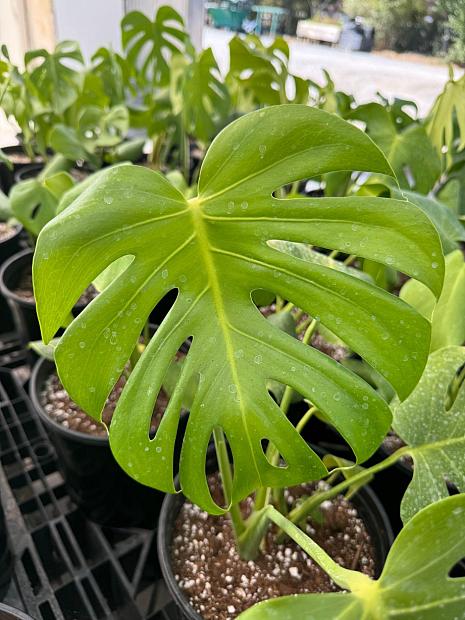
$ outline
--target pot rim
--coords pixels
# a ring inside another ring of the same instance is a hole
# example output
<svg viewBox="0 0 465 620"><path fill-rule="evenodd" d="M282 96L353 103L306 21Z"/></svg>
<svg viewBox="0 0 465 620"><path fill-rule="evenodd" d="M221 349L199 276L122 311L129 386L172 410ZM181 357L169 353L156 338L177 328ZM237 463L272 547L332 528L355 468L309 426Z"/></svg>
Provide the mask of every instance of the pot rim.
<svg viewBox="0 0 465 620"><path fill-rule="evenodd" d="M5 281L5 275L8 269L16 262L30 255L31 259L31 266L34 254L34 250L30 248L27 248L16 253L7 259L0 269L0 292L4 297L9 298L23 307L36 308L36 301L30 301L14 293L7 285ZM77 303L72 307L82 311L89 303ZM13 239L14 237L9 238Z"/></svg>
<svg viewBox="0 0 465 620"><path fill-rule="evenodd" d="M171 540L167 540L167 524L173 508L179 503L179 510L186 499L182 492L175 494L166 494L162 506L159 517L157 536L157 553L163 578L174 601L188 620L203 620L202 616L197 613L190 604L175 579L168 551ZM386 559L388 552L394 541L394 535L388 515L377 495L368 484L361 488L351 499L356 505L359 494L365 495L367 507L378 522L384 529L387 546L382 552ZM179 481L177 476L175 482ZM381 572L383 567L379 567Z"/></svg>
<svg viewBox="0 0 465 620"><path fill-rule="evenodd" d="M109 437L100 437L71 429L65 427L51 418L45 411L40 401L39 395L42 385L39 385L41 372L47 372L48 377L56 367L55 363L45 358L40 358L33 367L29 384L29 394L35 411L45 426L53 431L69 438L72 438L82 443L92 445L109 446Z"/></svg>
<svg viewBox="0 0 465 620"><path fill-rule="evenodd" d="M15 233L11 236L5 239L1 240L0 241L0 245L6 244L16 239L21 233L23 229L23 227L19 221L15 223L10 226L15 229Z"/></svg>
<svg viewBox="0 0 465 620"><path fill-rule="evenodd" d="M3 296L11 299L20 305L35 309L36 304L35 301L30 301L21 297L12 291L7 285L5 281L5 275L8 269L17 262L30 255L32 264L32 258L34 253L32 249L28 248L16 253L7 259L0 269L0 291Z"/></svg>
<svg viewBox="0 0 465 620"><path fill-rule="evenodd" d="M38 415L44 425L53 431L59 433L68 438L72 438L86 444L91 445L109 446L109 435L107 431L107 437L100 437L65 427L51 418L45 411L40 401L40 395L41 385L39 385L41 372L46 372L49 377L53 369L57 370L56 363L45 358L40 358L34 365L29 382L29 393L33 406L34 410ZM186 411L182 408L180 417L187 415Z"/></svg>

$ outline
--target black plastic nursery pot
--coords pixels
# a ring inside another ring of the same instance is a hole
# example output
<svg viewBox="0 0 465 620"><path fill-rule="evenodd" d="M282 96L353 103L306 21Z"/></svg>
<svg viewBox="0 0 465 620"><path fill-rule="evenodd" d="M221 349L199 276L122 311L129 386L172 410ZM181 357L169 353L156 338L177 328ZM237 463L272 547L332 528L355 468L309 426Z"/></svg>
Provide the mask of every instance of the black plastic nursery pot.
<svg viewBox="0 0 465 620"><path fill-rule="evenodd" d="M14 319L15 326L24 347L31 341L41 339L39 324L37 317L35 301L25 299L18 295L15 290L19 283L22 275L25 270L32 265L33 250L26 249L10 257L2 266L0 270L0 292L7 301Z"/></svg>
<svg viewBox="0 0 465 620"><path fill-rule="evenodd" d="M202 620L201 616L192 608L183 592L178 585L171 566L170 551L172 538L175 522L185 499L181 493L176 495L166 495L160 514L157 538L158 556L163 576L168 589L177 607L179 620ZM392 529L387 515L374 491L368 487L364 487L351 499L367 528L371 538L375 552L375 562L378 576L381 571L393 540Z"/></svg>
<svg viewBox="0 0 465 620"><path fill-rule="evenodd" d="M54 363L41 358L34 367L30 381L30 396L35 410L47 432L58 456L58 461L70 495L73 500L88 518L100 524L116 527L140 527L153 528L164 498L164 494L135 481L124 472L113 457L107 437L94 436L64 427L49 417L42 406L40 397L44 384L55 368Z"/></svg>
<svg viewBox="0 0 465 620"><path fill-rule="evenodd" d="M8 194L15 181L15 173L21 170L22 168L31 164L31 160L21 145L2 147L3 152L11 162L11 167L8 167L4 162L0 162L0 186L4 193Z"/></svg>
<svg viewBox="0 0 465 620"><path fill-rule="evenodd" d="M31 163L23 166L15 171L14 176L14 182L19 183L23 181L37 177L41 173L44 168L44 163Z"/></svg>
<svg viewBox="0 0 465 620"><path fill-rule="evenodd" d="M2 506L0 504L0 600L3 600L9 586L12 574L12 558L9 546L8 537L5 518ZM1 620L1 612L0 614L0 620Z"/></svg>
<svg viewBox="0 0 465 620"><path fill-rule="evenodd" d="M16 229L15 234L8 238L0 242L0 267L8 259L12 256L20 251L21 247L20 243L20 239L22 228L21 226L17 226Z"/></svg>
<svg viewBox="0 0 465 620"><path fill-rule="evenodd" d="M30 616L23 612L6 605L0 603L0 620L35 620Z"/></svg>
<svg viewBox="0 0 465 620"><path fill-rule="evenodd" d="M0 242L0 269L5 262L12 256L18 253L21 248L20 242L22 227L17 226L14 235ZM0 332L10 331L14 327L12 315L5 297L0 292Z"/></svg>
<svg viewBox="0 0 465 620"><path fill-rule="evenodd" d="M41 339L41 334L37 314L35 300L26 299L20 296L15 292L24 271L32 266L33 250L26 249L10 257L3 265L0 269L0 292L6 299L10 308L14 320L15 328L19 336L23 346L27 347L28 343L32 341ZM73 309L72 313L76 316L85 308L86 304L76 304ZM35 357L31 354L31 360L34 361Z"/></svg>

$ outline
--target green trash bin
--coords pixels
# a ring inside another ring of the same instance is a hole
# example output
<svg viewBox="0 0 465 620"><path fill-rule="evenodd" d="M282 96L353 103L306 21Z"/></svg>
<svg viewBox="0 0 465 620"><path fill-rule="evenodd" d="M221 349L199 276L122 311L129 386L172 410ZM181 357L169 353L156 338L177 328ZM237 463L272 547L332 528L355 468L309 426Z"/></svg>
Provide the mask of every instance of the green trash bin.
<svg viewBox="0 0 465 620"><path fill-rule="evenodd" d="M213 24L216 28L224 28L235 31L239 31L245 18L247 17L247 11L242 9L236 10L217 7L219 8L209 8L208 13L212 20Z"/></svg>

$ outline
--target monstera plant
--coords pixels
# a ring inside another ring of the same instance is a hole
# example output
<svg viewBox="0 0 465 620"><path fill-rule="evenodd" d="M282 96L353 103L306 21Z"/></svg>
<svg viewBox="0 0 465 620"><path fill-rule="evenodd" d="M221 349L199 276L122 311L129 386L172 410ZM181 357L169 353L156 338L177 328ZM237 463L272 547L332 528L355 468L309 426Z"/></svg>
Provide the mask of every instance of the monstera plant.
<svg viewBox="0 0 465 620"><path fill-rule="evenodd" d="M218 514L225 511L211 497L205 473L206 452L212 433L220 446L226 435L234 462L234 475L228 490L229 503L234 504L259 487L282 487L321 477L327 470L320 458L311 450L267 392L266 383L271 378L298 391L322 411L348 442L361 462L377 449L392 420L388 406L367 383L320 352L288 336L263 318L250 298L255 289L270 290L295 303L342 338L392 384L401 398L406 398L419 379L428 355L430 324L403 301L362 280L312 261L303 261L271 246L272 240L285 240L346 251L390 265L426 284L437 297L441 289L444 267L439 237L428 218L408 201L367 197L278 199L275 190L299 179L339 170L364 170L393 176L383 153L360 130L327 113L297 104L256 111L229 125L213 142L202 165L196 197L188 200L160 174L145 168L124 166L102 172L95 183L44 228L39 237L34 260L34 286L43 339L50 341L85 287L109 265L124 256L132 257L129 265L67 329L55 353L61 379L75 402L98 420L107 397L129 357L152 308L169 290L177 290L177 299L136 366L121 397L110 427L111 448L122 467L140 482L173 493L173 450L184 391L197 382L180 459L180 483L185 494L207 511ZM150 440L148 432L152 409L170 360L187 337L193 341L156 436ZM263 452L262 439L268 439L285 460L286 468L273 465Z"/></svg>

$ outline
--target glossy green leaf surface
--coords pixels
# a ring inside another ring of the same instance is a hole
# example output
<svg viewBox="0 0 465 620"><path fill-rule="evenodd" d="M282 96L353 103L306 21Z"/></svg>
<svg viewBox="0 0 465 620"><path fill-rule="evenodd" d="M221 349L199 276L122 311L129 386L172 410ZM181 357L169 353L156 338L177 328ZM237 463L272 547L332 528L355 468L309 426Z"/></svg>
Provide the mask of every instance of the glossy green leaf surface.
<svg viewBox="0 0 465 620"><path fill-rule="evenodd" d="M36 178L23 181L13 186L10 195L10 202L11 210L14 216L24 227L29 232L36 237L45 225L55 216L59 200L61 195L73 187L74 182L71 176L66 172L62 171L52 175L43 180Z"/></svg>
<svg viewBox="0 0 465 620"><path fill-rule="evenodd" d="M424 194L429 193L441 173L440 160L423 126L416 124L410 124L404 130L399 131L390 113L382 105L375 103L368 103L360 106L348 115L348 118L360 120L366 124L366 130L368 134L381 148L395 172L401 188L412 189Z"/></svg>
<svg viewBox="0 0 465 620"><path fill-rule="evenodd" d="M393 428L411 449L410 453L414 461L413 479L404 496L401 506L401 515L404 522L411 518L421 508L442 498L448 496L446 478L461 491L465 491L465 387L462 383L453 405L448 409L448 389L457 372L465 362L465 347L448 347L431 354L424 373L417 387L403 403L397 403L392 406L393 414Z"/></svg>
<svg viewBox="0 0 465 620"><path fill-rule="evenodd" d="M431 351L452 345L462 345L465 341L465 264L461 250L456 250L447 256L445 262L445 276L443 290L437 303L430 291L421 283L411 280L405 283L400 292L400 297L410 305L414 307L426 318L432 322Z"/></svg>
<svg viewBox="0 0 465 620"><path fill-rule="evenodd" d="M465 618L465 578L451 578L447 575L454 565L465 556L465 496L459 495L443 500L421 511L405 526L396 539L390 551L381 576L378 581L373 581L356 572L341 569L351 593L313 594L283 597L259 603L239 616L240 620L457 620ZM326 562L319 562L324 569Z"/></svg>
<svg viewBox="0 0 465 620"><path fill-rule="evenodd" d="M342 169L368 170L388 174L392 172L380 150L360 130L333 116L306 106L274 106L248 115L229 125L214 141L205 158L200 175L197 198L188 200L161 175L140 166L123 166L101 172L99 179L48 225L39 238L34 261L34 287L44 340L48 342L85 287L112 262L123 256L135 257L124 273L85 309L63 335L56 356L60 376L69 394L90 414L98 419L107 396L127 362L151 309L169 290L178 289L178 298L134 369L119 402L110 429L111 448L122 467L141 482L172 492L173 448L184 390L194 376L199 386L190 413L180 461L180 481L185 494L210 512L221 512L210 497L205 476L205 455L213 428L222 427L230 443L234 459L233 502L262 486L284 486L323 475L325 468L267 393L266 382L271 379L291 386L317 406L348 441L360 461L369 456L379 444L391 421L388 407L370 386L328 357L282 332L262 316L250 297L255 289L271 290L317 318L384 375L404 399L417 383L428 355L430 327L427 321L402 301L367 282L319 264L287 255L271 247L268 242L279 239L347 251L386 263L421 280L439 295L443 274L439 237L424 213L406 201L371 198L276 199L274 190L295 180ZM154 439L147 437L152 409L169 362L188 336L193 339L180 379ZM272 467L262 450L261 439L270 439L286 460L287 468Z"/></svg>

